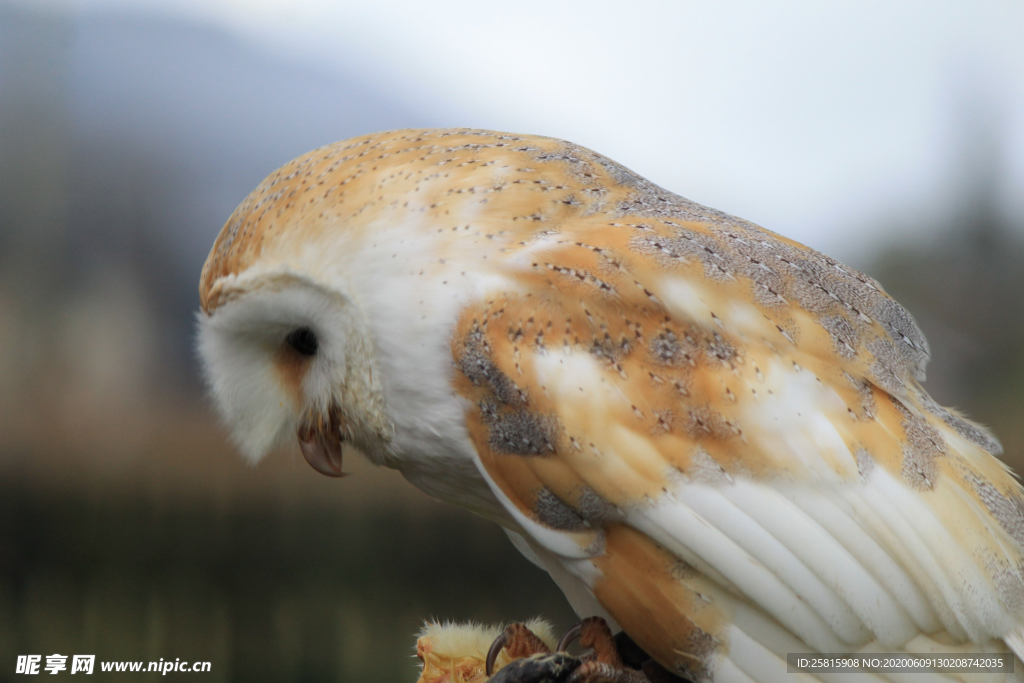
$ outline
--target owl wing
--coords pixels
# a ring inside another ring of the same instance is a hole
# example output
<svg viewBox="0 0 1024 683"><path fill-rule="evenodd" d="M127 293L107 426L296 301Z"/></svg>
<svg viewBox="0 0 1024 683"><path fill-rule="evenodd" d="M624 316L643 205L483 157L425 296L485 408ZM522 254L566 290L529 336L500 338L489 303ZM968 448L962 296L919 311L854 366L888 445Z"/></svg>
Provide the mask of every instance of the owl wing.
<svg viewBox="0 0 1024 683"><path fill-rule="evenodd" d="M467 423L482 472L532 548L585 586L612 618L661 663L696 680L783 680L787 652L912 651L955 648L1021 649L1024 606L1024 495L996 457L998 445L984 430L937 406L919 386L928 349L910 316L865 276L758 228L714 221L632 223L628 220L559 230L517 250L502 264L508 287L463 310L452 340L456 391L467 400Z"/></svg>

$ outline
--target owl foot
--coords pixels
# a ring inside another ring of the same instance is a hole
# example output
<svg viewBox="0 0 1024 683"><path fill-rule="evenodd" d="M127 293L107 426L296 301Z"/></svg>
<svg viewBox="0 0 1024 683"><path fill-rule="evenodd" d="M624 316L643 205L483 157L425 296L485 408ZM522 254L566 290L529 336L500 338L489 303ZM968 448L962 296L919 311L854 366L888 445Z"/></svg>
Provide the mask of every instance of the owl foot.
<svg viewBox="0 0 1024 683"><path fill-rule="evenodd" d="M639 670L625 665L617 643L604 619L600 617L588 617L567 630L558 643L557 650L563 653L569 644L578 638L582 646L593 651L582 657L581 664L566 678L566 683L650 683L649 679Z"/></svg>
<svg viewBox="0 0 1024 683"><path fill-rule="evenodd" d="M486 657L485 670L489 683L689 683L685 680L665 670L624 633L613 636L606 622L601 617L589 617L571 627L561 638L554 653L528 628L522 623L511 623L493 642ZM577 658L565 652L567 646L577 639L588 651ZM512 661L492 676L494 664L503 649Z"/></svg>
<svg viewBox="0 0 1024 683"><path fill-rule="evenodd" d="M485 674L491 676L496 659L503 649L508 656L514 660L489 679L488 683L563 683L571 673L579 667L581 660L566 653L551 653L550 649L541 639L522 623L513 623L508 626L493 642L487 654L485 665Z"/></svg>
<svg viewBox="0 0 1024 683"><path fill-rule="evenodd" d="M604 618L589 617L567 630L558 643L557 649L560 653L574 640L578 638L582 646L592 649L592 653L583 656L581 664L565 683L691 683L686 679L671 673L652 658L623 631L613 636Z"/></svg>
<svg viewBox="0 0 1024 683"><path fill-rule="evenodd" d="M512 623L493 641L487 654L485 665L485 672L489 677L493 672L494 664L500 652L505 649L510 659L528 658L536 654L546 655L551 653L548 646L523 623Z"/></svg>

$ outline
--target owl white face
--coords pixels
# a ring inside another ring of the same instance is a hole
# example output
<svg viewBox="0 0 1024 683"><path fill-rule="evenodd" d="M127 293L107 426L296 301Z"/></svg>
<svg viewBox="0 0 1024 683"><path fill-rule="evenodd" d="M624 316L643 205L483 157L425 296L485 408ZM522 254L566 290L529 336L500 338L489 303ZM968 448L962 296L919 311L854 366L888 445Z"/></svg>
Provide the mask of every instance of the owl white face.
<svg viewBox="0 0 1024 683"><path fill-rule="evenodd" d="M236 293L210 315L200 314L199 343L206 379L220 413L242 453L254 464L273 448L297 437L305 459L318 471L329 476L341 476L341 443L347 434L344 413L346 379L353 343L358 344L359 326L352 319L353 306L341 295L297 277L280 276L241 279Z"/></svg>

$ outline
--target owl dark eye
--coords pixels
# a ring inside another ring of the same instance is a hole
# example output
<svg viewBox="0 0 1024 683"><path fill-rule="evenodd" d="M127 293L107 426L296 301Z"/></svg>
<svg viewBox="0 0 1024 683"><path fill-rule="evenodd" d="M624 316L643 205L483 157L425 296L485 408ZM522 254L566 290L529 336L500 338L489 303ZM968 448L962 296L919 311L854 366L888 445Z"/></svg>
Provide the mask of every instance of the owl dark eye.
<svg viewBox="0 0 1024 683"><path fill-rule="evenodd" d="M300 327L289 333L286 338L286 342L301 355L306 356L313 356L317 353L319 344L315 334L309 327Z"/></svg>

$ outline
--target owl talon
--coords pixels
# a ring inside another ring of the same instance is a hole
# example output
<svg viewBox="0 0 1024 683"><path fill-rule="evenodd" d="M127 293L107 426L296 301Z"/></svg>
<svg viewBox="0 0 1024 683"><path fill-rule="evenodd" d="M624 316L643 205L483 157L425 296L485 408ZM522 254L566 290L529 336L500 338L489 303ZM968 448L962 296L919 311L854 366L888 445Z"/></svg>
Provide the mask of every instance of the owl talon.
<svg viewBox="0 0 1024 683"><path fill-rule="evenodd" d="M581 636L583 622L581 621L570 627L561 637L556 647L556 652L563 652L567 650L568 645Z"/></svg>
<svg viewBox="0 0 1024 683"><path fill-rule="evenodd" d="M485 672L488 677L492 676L494 669L494 664L498 655L508 642L507 630L501 633L492 643L488 651L485 662Z"/></svg>
<svg viewBox="0 0 1024 683"><path fill-rule="evenodd" d="M530 657L537 654L544 655L550 654L550 650L538 636L522 623L512 623L493 641L488 651L485 663L485 672L487 676L491 676L498 656L502 650L506 650L510 659L518 659ZM518 680L509 678L509 681Z"/></svg>
<svg viewBox="0 0 1024 683"><path fill-rule="evenodd" d="M615 640L606 622L603 618L595 616L583 619L566 631L560 639L557 647L558 651L564 651L573 640L579 638L581 645L585 648L592 648L594 652L593 659L598 662L609 665L617 669L621 669L623 665Z"/></svg>
<svg viewBox="0 0 1024 683"><path fill-rule="evenodd" d="M569 644L578 638L582 647L592 649L593 653L584 656L581 665L566 679L566 683L650 683L649 678L640 670L625 666L618 645L607 624L603 618L594 616L584 619L568 629L560 639L557 647L559 652L564 652Z"/></svg>

